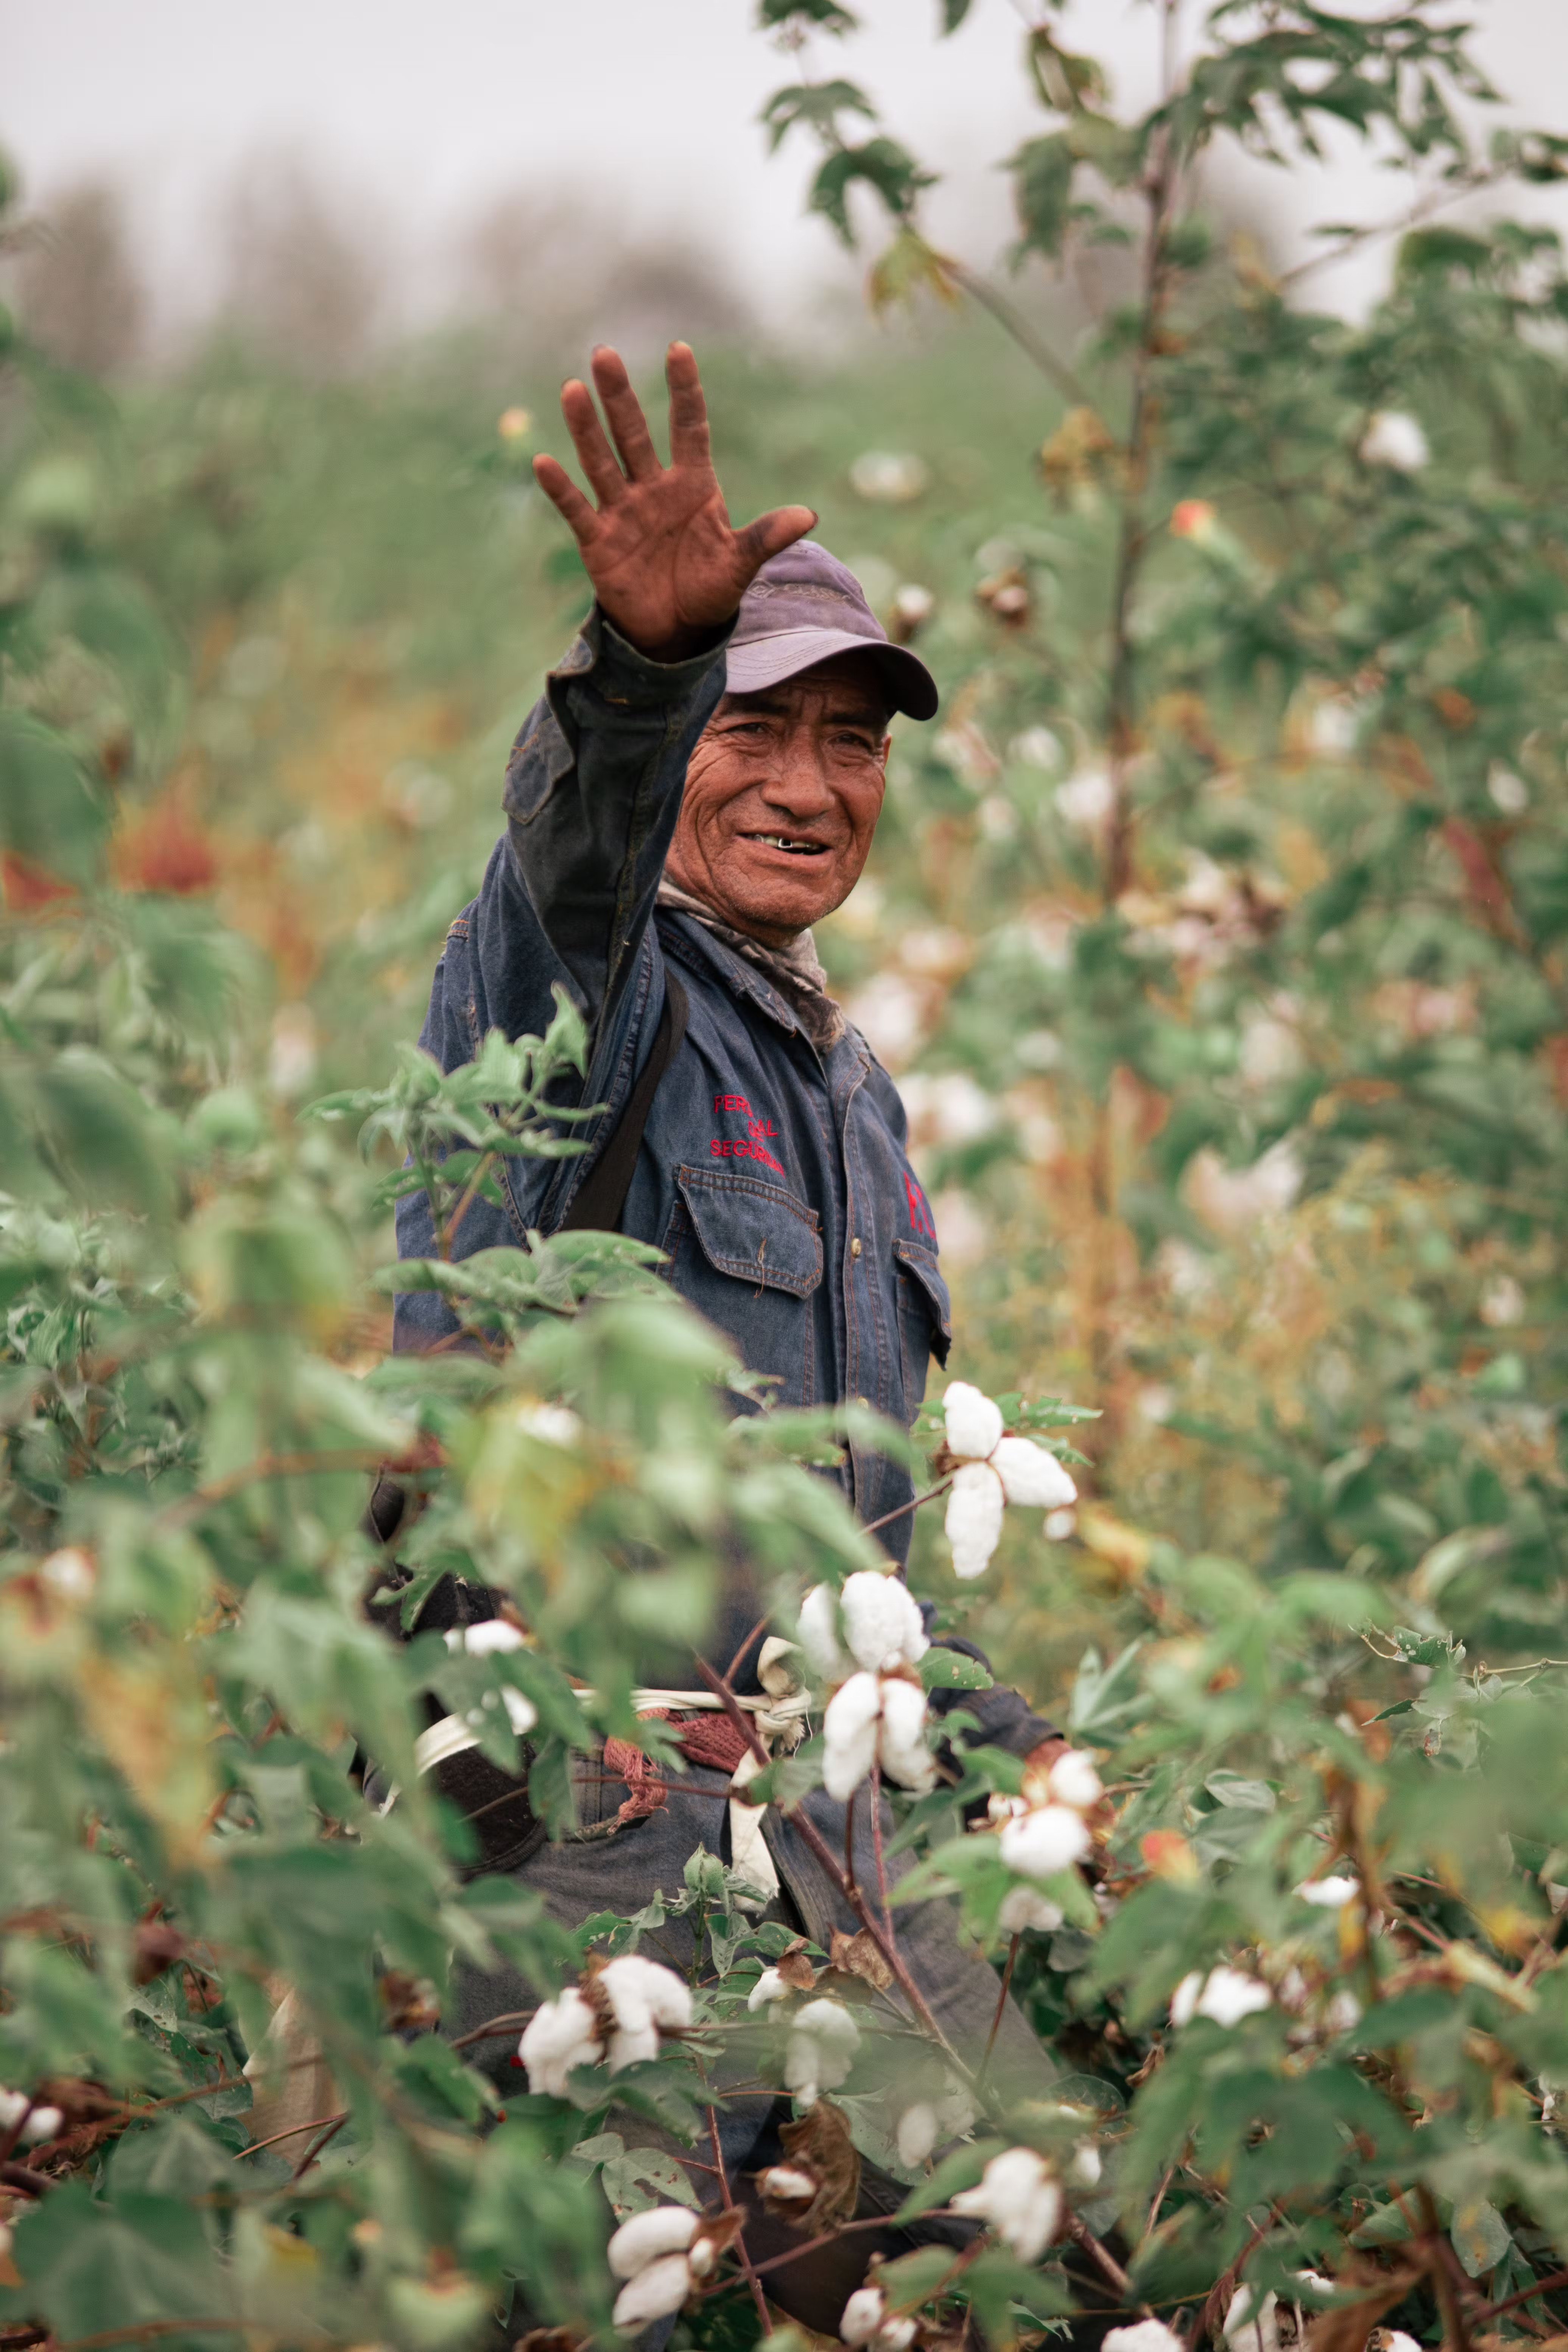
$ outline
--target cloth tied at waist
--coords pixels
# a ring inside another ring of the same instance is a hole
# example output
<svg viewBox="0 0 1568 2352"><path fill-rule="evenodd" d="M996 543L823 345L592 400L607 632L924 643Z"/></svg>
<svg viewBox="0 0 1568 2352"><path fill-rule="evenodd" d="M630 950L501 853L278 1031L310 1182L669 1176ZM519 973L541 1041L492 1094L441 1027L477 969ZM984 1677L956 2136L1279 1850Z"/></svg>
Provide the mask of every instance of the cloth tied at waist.
<svg viewBox="0 0 1568 2352"><path fill-rule="evenodd" d="M636 1694L639 1717L671 1723L688 1763L730 1774L731 1867L769 1902L780 1891L777 1872L762 1830L764 1809L745 1793L749 1784L763 1768L751 1742L712 1693L641 1690ZM763 1646L757 1669L763 1693L737 1698L763 1746L791 1753L805 1735L809 1697L788 1659L795 1645L773 1636ZM607 1738L603 1755L606 1777L625 1781L628 1795L599 1833L606 1836L662 1809L669 1790L657 1760L627 1739Z"/></svg>

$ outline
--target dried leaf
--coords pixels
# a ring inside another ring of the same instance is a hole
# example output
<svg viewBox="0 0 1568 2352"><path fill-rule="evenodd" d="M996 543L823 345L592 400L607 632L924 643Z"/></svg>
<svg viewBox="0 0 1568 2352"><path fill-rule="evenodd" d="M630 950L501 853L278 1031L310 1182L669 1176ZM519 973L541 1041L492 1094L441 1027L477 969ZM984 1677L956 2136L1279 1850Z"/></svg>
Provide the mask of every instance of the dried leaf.
<svg viewBox="0 0 1568 2352"><path fill-rule="evenodd" d="M794 1990L811 1991L816 1984L816 1971L800 1946L796 1946L783 1955L776 1964L778 1974L784 1984Z"/></svg>
<svg viewBox="0 0 1568 2352"><path fill-rule="evenodd" d="M894 1981L893 1972L868 1929L862 1928L851 1937L838 1930L834 1933L831 1948L832 1967L864 1980L879 1991L887 1990Z"/></svg>
<svg viewBox="0 0 1568 2352"><path fill-rule="evenodd" d="M826 2097L819 2097L805 2116L780 2126L780 2139L789 2160L810 2166L822 2184L818 2198L803 2219L803 2224L817 2231L833 2226L853 2215L859 2191L860 2158L843 2112Z"/></svg>

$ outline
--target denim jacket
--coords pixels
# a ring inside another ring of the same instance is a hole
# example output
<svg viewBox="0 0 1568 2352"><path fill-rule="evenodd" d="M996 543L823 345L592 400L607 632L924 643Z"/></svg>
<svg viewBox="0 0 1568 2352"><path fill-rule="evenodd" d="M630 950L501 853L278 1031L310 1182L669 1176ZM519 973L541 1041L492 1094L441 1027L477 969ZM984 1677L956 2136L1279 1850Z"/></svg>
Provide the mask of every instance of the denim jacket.
<svg viewBox="0 0 1568 2352"><path fill-rule="evenodd" d="M504 1209L477 1201L461 1225L459 1255L558 1226L634 1085L662 1017L667 968L678 968L689 999L687 1035L653 1102L623 1217L623 1231L664 1251L668 1279L789 1406L857 1399L908 1426L922 1401L931 1357L947 1359L951 1310L931 1209L906 1151L906 1118L895 1086L854 1027L821 1057L768 978L691 919L654 906L691 751L724 690L723 646L674 666L646 660L595 610L566 653L517 739L505 778L506 834L490 857L479 895L450 926L420 1043L447 1069L473 1059L488 1029L538 1034L552 1016L552 984L563 984L590 1023L590 1065L580 1099L606 1106L581 1157L503 1163ZM857 1513L868 1523L909 1502L914 1490L903 1467L856 1444L839 1474ZM396 1300L396 1346L425 1347L454 1327L437 1295L416 1292ZM427 1255L434 1246L427 1200L418 1194L398 1209L400 1255ZM882 1531L887 1551L903 1559L911 1523L906 1515Z"/></svg>

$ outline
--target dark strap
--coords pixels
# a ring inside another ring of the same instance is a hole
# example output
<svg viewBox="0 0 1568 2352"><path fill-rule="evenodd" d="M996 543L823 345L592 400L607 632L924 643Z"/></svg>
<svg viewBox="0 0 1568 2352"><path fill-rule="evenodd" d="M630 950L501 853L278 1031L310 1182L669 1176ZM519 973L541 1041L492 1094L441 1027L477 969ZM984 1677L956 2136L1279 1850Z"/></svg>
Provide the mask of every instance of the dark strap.
<svg viewBox="0 0 1568 2352"><path fill-rule="evenodd" d="M683 986L666 963L666 1003L651 1052L614 1130L556 1230L618 1231L646 1125L658 1088L684 1040L689 1003Z"/></svg>
<svg viewBox="0 0 1568 2352"><path fill-rule="evenodd" d="M598 1233L618 1233L648 1116L666 1071L679 1052L687 1031L687 992L666 963L666 1008L654 1035L654 1046L605 1145L556 1229L558 1233L580 1233L584 1227ZM375 1484L363 1532L388 1549L409 1523L409 1488L385 1474ZM450 1607L456 1578L445 1576L417 1616L422 1633L467 1622ZM397 1631L397 1601L391 1601L384 1615Z"/></svg>

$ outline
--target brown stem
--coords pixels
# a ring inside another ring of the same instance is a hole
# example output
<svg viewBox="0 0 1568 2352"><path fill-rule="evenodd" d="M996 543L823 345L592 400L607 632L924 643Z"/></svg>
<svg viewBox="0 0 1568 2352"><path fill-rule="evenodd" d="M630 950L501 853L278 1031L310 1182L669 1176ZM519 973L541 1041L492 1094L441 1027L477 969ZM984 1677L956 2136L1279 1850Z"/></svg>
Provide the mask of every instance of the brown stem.
<svg viewBox="0 0 1568 2352"><path fill-rule="evenodd" d="M49 2177L40 2174L18 2160L0 2161L0 2183L18 2189L30 2196L42 2197L57 2185Z"/></svg>
<svg viewBox="0 0 1568 2352"><path fill-rule="evenodd" d="M734 2242L735 2251L742 2267L764 2337L772 2332L772 2323L765 2295L746 2246L743 2221ZM722 2201L726 2211L736 2212L737 2209L723 2160L716 2105L710 2105L707 2110L709 2131Z"/></svg>
<svg viewBox="0 0 1568 2352"><path fill-rule="evenodd" d="M896 1937L891 1916L889 1892L884 1855L880 1817L881 1801L880 1767L873 1765L870 1783L870 1799L873 1848L879 1891L889 1947L895 1944Z"/></svg>
<svg viewBox="0 0 1568 2352"><path fill-rule="evenodd" d="M985 279L949 256L943 256L945 268L955 283L994 319L1063 395L1079 406L1093 406L1087 390L1069 366L1061 362L1012 303Z"/></svg>
<svg viewBox="0 0 1568 2352"><path fill-rule="evenodd" d="M1077 2244L1086 2252L1120 2293L1131 2301L1132 2297L1131 2283L1128 2273L1118 2263L1089 2226L1076 2212L1069 2212L1067 2221L1068 2231ZM1148 2310L1148 2305L1138 2305L1139 2310Z"/></svg>
<svg viewBox="0 0 1568 2352"><path fill-rule="evenodd" d="M853 1849L853 1825L858 1789L852 1790L845 1807L844 1872L845 1892L853 1899L858 1892Z"/></svg>
<svg viewBox="0 0 1568 2352"><path fill-rule="evenodd" d="M450 1261L453 1241L478 1194L481 1182L489 1171L497 1156L493 1150L485 1153L476 1167L468 1182L441 1235L438 1254L444 1261Z"/></svg>
<svg viewBox="0 0 1568 2352"><path fill-rule="evenodd" d="M342 2111L331 2120L328 2127L318 2141L308 2149L290 2176L290 2184L301 2179L349 2119L348 2111Z"/></svg>
<svg viewBox="0 0 1568 2352"><path fill-rule="evenodd" d="M1492 2319L1537 2297L1568 2285L1568 2268L1552 2273L1495 2303L1489 2305L1474 2315L1477 2322Z"/></svg>
<svg viewBox="0 0 1568 2352"><path fill-rule="evenodd" d="M992 2057L1003 2018L1022 1940L1022 1930L1012 1937L1000 1983L998 1998L977 2079L977 2089L983 2092L988 2075Z"/></svg>
<svg viewBox="0 0 1568 2352"><path fill-rule="evenodd" d="M863 2231L888 2228L891 2218L886 2214L875 2214L840 2223L829 2231L771 2257L753 2266L758 2277L837 2242L844 2235ZM949 2207L932 2209L919 2217L921 2221L938 2218L954 2218Z"/></svg>
<svg viewBox="0 0 1568 2352"><path fill-rule="evenodd" d="M291 2126L235 2152L235 2161L301 2134L312 2132L330 2125L339 2126L346 2120L347 2111L342 2111Z"/></svg>
<svg viewBox="0 0 1568 2352"><path fill-rule="evenodd" d="M1424 2184L1417 2184L1414 2192L1428 2243L1427 2268L1442 2319L1445 2346L1452 2352L1470 2352L1470 2337L1456 2286L1444 2258L1445 2237L1431 2192Z"/></svg>
<svg viewBox="0 0 1568 2352"><path fill-rule="evenodd" d="M963 2073L967 2073L904 1964L889 1945L859 1888L854 1885L817 1828L801 1808L791 1816L806 1844L858 1916L893 1975L911 2010L926 2030ZM720 1699L725 1712L760 1763L765 1767L773 1760L724 1681L704 1659L696 1659L699 1673Z"/></svg>
<svg viewBox="0 0 1568 2352"><path fill-rule="evenodd" d="M181 1527L206 1509L226 1500L247 1486L268 1479L380 1468L385 1457L381 1450L361 1447L264 1454L241 1468L193 1491L158 1515L163 1527Z"/></svg>
<svg viewBox="0 0 1568 2352"><path fill-rule="evenodd" d="M920 1507L925 1503L941 1496L952 1485L953 1474L950 1474L935 1486L865 1526L862 1531L868 1534L874 1533Z"/></svg>

